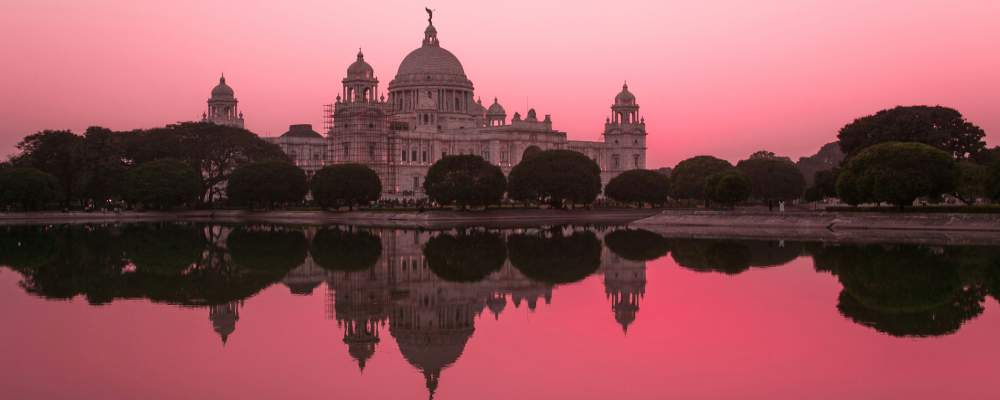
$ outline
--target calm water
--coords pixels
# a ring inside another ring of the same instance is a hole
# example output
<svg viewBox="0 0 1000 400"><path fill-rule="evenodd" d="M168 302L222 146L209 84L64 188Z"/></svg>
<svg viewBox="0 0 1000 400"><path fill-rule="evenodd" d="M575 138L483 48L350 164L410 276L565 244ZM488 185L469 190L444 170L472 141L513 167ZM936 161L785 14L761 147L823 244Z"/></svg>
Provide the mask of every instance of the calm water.
<svg viewBox="0 0 1000 400"><path fill-rule="evenodd" d="M1000 368L1000 249L983 247L921 247L910 245L837 245L783 241L721 241L666 238L649 232L614 228L557 227L517 230L412 231L362 228L241 225L145 224L105 226L0 227L0 397L14 399L108 398L112 399L273 398L445 399L666 398L743 399L877 399L1000 398L996 376Z"/></svg>

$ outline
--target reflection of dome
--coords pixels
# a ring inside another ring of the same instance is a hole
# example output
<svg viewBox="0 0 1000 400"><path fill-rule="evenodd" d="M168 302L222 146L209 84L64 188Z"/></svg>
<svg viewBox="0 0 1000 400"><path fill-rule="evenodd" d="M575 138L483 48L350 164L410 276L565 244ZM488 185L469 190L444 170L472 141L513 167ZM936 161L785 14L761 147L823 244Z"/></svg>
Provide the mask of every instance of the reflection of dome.
<svg viewBox="0 0 1000 400"><path fill-rule="evenodd" d="M627 83L625 83L622 90L615 98L615 104L633 104L635 101L635 97L628 89Z"/></svg>
<svg viewBox="0 0 1000 400"><path fill-rule="evenodd" d="M224 76L221 75L218 86L214 87L211 93L211 98L234 98L234 91L231 87L226 84Z"/></svg>
<svg viewBox="0 0 1000 400"><path fill-rule="evenodd" d="M364 59L363 53L359 50L357 56L357 60L348 67L347 74L347 79L371 79L374 75L373 69Z"/></svg>
<svg viewBox="0 0 1000 400"><path fill-rule="evenodd" d="M487 111L487 116L506 116L505 109L499 104L497 99L495 98L493 103Z"/></svg>
<svg viewBox="0 0 1000 400"><path fill-rule="evenodd" d="M432 397L438 385L438 381L442 370L456 362L463 352L466 344L473 332L472 328L457 330L423 332L411 330L397 333L393 331L390 326L391 332L397 341L400 351L405 359L424 374L427 387Z"/></svg>
<svg viewBox="0 0 1000 400"><path fill-rule="evenodd" d="M495 293L488 298L486 302L487 306L493 314L496 320L499 316L499 315L505 308L507 304L506 296L500 293Z"/></svg>

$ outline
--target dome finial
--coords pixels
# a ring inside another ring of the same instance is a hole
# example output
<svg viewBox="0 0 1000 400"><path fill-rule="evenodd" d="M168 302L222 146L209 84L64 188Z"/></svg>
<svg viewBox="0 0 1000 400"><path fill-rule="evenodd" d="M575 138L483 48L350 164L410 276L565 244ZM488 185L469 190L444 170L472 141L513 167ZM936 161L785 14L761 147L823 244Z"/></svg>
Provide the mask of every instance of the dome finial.
<svg viewBox="0 0 1000 400"><path fill-rule="evenodd" d="M220 78L219 82L221 83L225 83L225 81L224 72L222 73L220 73Z"/></svg>
<svg viewBox="0 0 1000 400"><path fill-rule="evenodd" d="M623 89L626 90L628 89L627 80L625 80L623 84Z"/></svg>
<svg viewBox="0 0 1000 400"><path fill-rule="evenodd" d="M359 51L357 55L358 60L363 60L363 54L362 49L363 48L359 47Z"/></svg>

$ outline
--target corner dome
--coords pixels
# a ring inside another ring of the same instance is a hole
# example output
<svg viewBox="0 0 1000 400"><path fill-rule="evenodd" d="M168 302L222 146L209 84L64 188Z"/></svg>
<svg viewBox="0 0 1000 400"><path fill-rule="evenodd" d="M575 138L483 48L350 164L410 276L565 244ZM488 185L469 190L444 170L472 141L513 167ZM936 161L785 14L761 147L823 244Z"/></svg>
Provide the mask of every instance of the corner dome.
<svg viewBox="0 0 1000 400"><path fill-rule="evenodd" d="M625 83L622 90L615 98L615 104L635 104L635 97L628 89L627 83Z"/></svg>
<svg viewBox="0 0 1000 400"><path fill-rule="evenodd" d="M234 98L234 90L229 86L226 83L224 76L221 76L219 80L219 84L212 89L211 93L211 97L216 98Z"/></svg>
<svg viewBox="0 0 1000 400"><path fill-rule="evenodd" d="M492 116L506 116L505 109L499 104L497 99L495 98L493 104L489 107L487 111L487 115Z"/></svg>
<svg viewBox="0 0 1000 400"><path fill-rule="evenodd" d="M357 55L357 60L348 67L347 72L347 79L372 79L374 76L374 70L364 59L363 54L359 48L359 52Z"/></svg>

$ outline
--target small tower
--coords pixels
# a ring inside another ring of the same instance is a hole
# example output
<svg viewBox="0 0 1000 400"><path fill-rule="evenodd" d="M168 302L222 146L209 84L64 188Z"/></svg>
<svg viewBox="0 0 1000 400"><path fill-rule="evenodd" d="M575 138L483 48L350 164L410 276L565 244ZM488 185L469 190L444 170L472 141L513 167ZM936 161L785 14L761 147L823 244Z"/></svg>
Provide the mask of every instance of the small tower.
<svg viewBox="0 0 1000 400"><path fill-rule="evenodd" d="M213 330L220 336L223 346L227 343L229 336L236 330L236 324L239 319L239 310L242 305L240 301L235 301L226 303L209 306L209 318L213 326Z"/></svg>
<svg viewBox="0 0 1000 400"><path fill-rule="evenodd" d="M364 59L363 52L359 49L356 61L349 66L347 70L347 75L343 80L343 101L350 103L373 102L377 101L378 80L374 75L374 70Z"/></svg>
<svg viewBox="0 0 1000 400"><path fill-rule="evenodd" d="M610 156L604 169L614 173L632 169L645 169L646 132L644 119L639 116L639 106L634 95L630 92L626 82L620 93L616 95L614 103L611 107L612 113L611 117L606 120L604 134L604 141L609 151Z"/></svg>
<svg viewBox="0 0 1000 400"><path fill-rule="evenodd" d="M244 128L244 121L243 114L238 109L238 101L234 95L234 91L231 87L227 85L224 75L220 77L218 85L212 89L211 96L207 101L208 105L207 112L203 114L203 122L208 122L220 125L230 126L240 128Z"/></svg>
<svg viewBox="0 0 1000 400"><path fill-rule="evenodd" d="M506 125L506 114L505 110L498 102L497 98L495 98L493 103L488 109L486 113L487 126L493 127Z"/></svg>
<svg viewBox="0 0 1000 400"><path fill-rule="evenodd" d="M635 321L640 304L640 300L644 297L646 284L646 267L644 262L637 262L620 259L607 263L604 276L605 294L610 301L616 322L622 327L623 333L627 334L629 325Z"/></svg>

